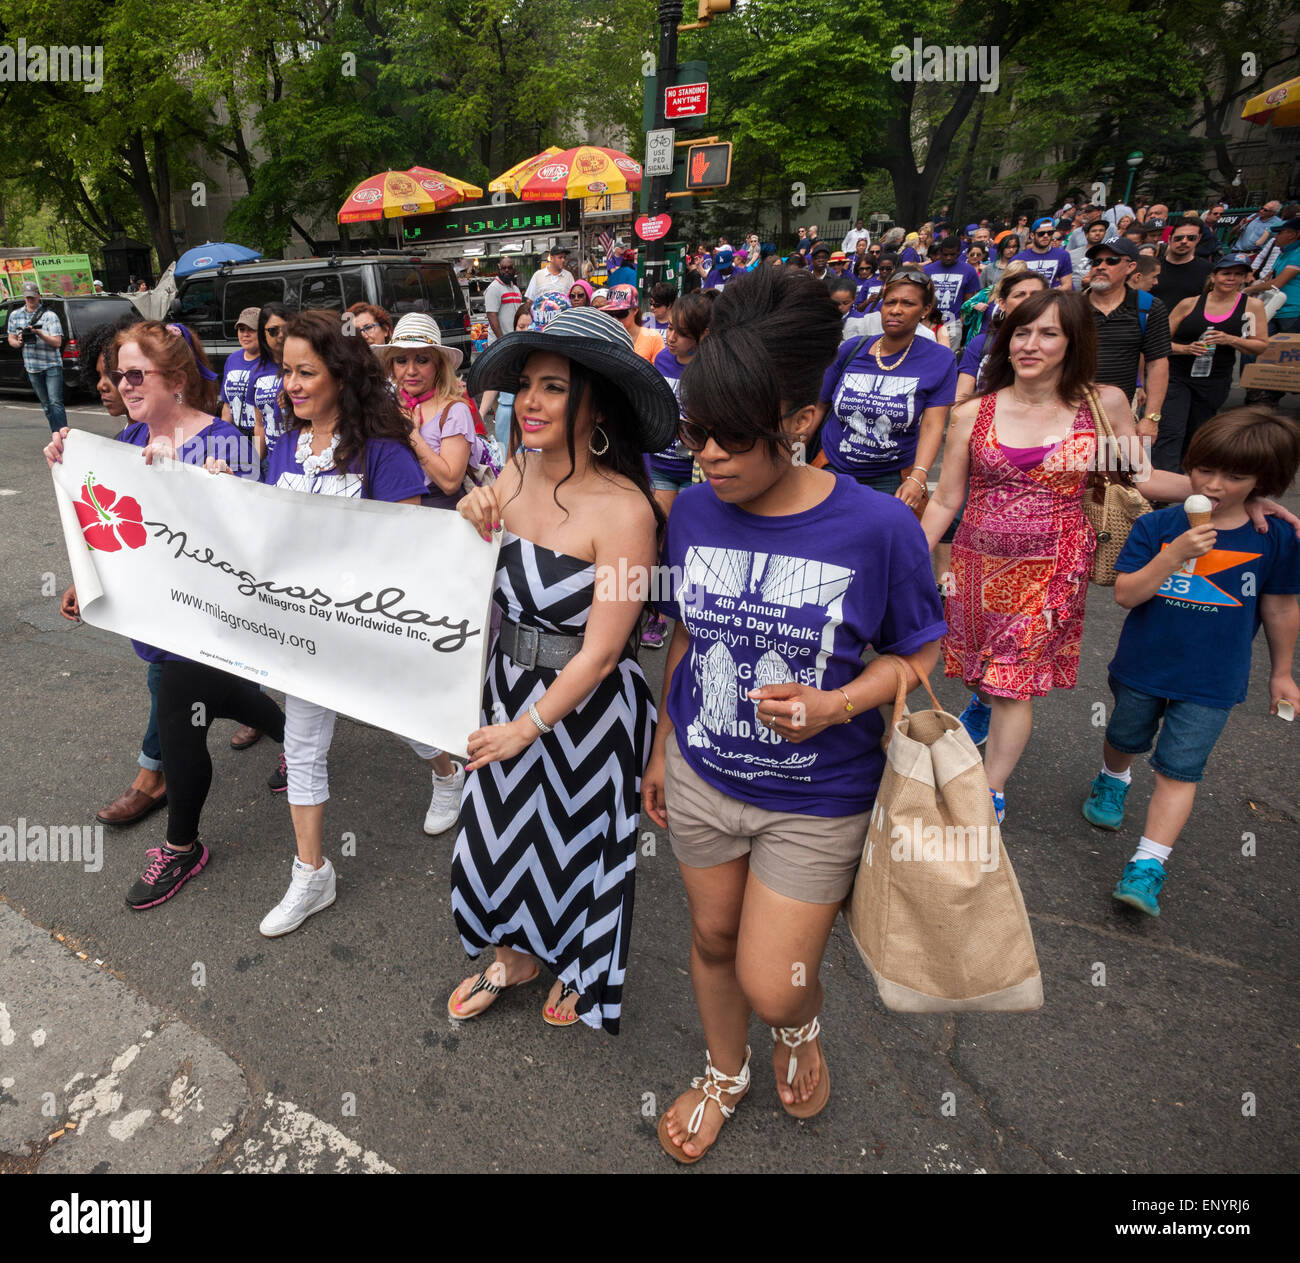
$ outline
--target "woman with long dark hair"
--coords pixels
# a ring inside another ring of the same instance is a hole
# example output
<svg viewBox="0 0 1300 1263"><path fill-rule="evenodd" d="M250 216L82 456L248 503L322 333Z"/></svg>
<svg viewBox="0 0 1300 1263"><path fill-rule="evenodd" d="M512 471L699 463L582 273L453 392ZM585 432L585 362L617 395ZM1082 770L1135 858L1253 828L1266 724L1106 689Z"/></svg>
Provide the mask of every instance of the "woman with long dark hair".
<svg viewBox="0 0 1300 1263"><path fill-rule="evenodd" d="M389 390L378 359L365 340L344 334L337 312L306 311L290 319L284 346L285 433L271 454L268 481L274 487L306 493L419 505L426 488L425 477L411 447L411 424ZM300 698L285 696L283 776L298 850L285 898L261 921L260 932L270 938L293 931L309 916L335 902L335 870L323 853L324 803L329 799L328 760L336 713ZM433 795L423 828L427 834L442 833L456 821L463 777L445 753L415 740L403 738L432 769Z"/></svg>
<svg viewBox="0 0 1300 1263"><path fill-rule="evenodd" d="M993 288L989 298L989 306L994 310L989 327L972 338L963 350L958 366L956 402L961 402L976 393L981 369L985 365L997 332L1008 313L1030 296L1050 287L1046 278L1023 263L1017 263L1006 268L1002 278Z"/></svg>
<svg viewBox="0 0 1300 1263"><path fill-rule="evenodd" d="M283 415L280 401L283 382L283 351L290 313L283 304L272 302L261 309L258 325L258 362L252 386L252 403L255 410L253 435L260 459L265 460L284 431Z"/></svg>
<svg viewBox="0 0 1300 1263"><path fill-rule="evenodd" d="M682 439L694 450L707 481L680 494L668 523L661 561L672 591L660 606L677 620L667 659L659 727L643 783L644 810L669 836L687 893L692 928L691 976L706 1043L706 1068L659 1120L662 1148L682 1163L700 1159L749 1087L748 1023L754 1013L772 1029L774 1075L782 1108L795 1118L808 1118L826 1106L831 1090L818 1020L824 998L818 972L832 924L856 874L883 766L881 704L894 697L898 678L887 660L862 666L865 649L906 656L928 669L937 658L943 620L920 527L901 502L792 457L817 425L819 392L840 341L840 317L823 284L792 271L761 269L730 283L713 310L710 331L684 375Z"/></svg>
<svg viewBox="0 0 1300 1263"><path fill-rule="evenodd" d="M984 393L953 408L939 485L921 522L932 549L967 498L953 546L943 653L947 675L961 678L974 692L961 718L976 745L986 741L985 766L999 821L1005 809L1005 786L1031 736L1034 698L1075 686L1088 584L1096 540L1081 507L1091 470L1112 467L1117 459L1140 472L1138 487L1148 499L1181 502L1192 492L1188 476L1144 467L1127 398L1114 386L1096 385L1096 393L1119 443L1117 452L1098 452L1097 425L1085 392L1096 376L1096 328L1086 299L1069 291L1051 290L1030 295L1007 316L994 342L983 376Z"/></svg>
<svg viewBox="0 0 1300 1263"><path fill-rule="evenodd" d="M475 957L494 947L494 960L458 985L446 1003L450 1018L476 1018L504 989L534 980L542 963L556 976L541 1016L550 1026L584 1024L618 1032L632 915L641 773L650 747L654 710L650 692L633 653L663 520L645 475L644 453L663 450L678 421L677 401L661 374L637 355L626 329L597 310L560 311L541 331L520 332L497 342L474 362L469 390L514 389L513 455L492 487L476 487L457 508L485 538L504 525L493 598L502 619L488 662L483 726L470 734L462 826L452 860L452 907L465 951Z"/></svg>

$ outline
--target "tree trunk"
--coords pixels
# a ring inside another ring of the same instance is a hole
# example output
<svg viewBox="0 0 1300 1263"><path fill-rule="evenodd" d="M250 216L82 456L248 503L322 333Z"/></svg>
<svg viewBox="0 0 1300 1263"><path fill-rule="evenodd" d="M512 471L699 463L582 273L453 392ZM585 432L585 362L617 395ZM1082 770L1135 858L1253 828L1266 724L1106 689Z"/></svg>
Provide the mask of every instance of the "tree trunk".
<svg viewBox="0 0 1300 1263"><path fill-rule="evenodd" d="M966 206L978 142L987 101L987 94L980 94L975 109L971 132L967 144L967 150L962 162L953 201L953 205L951 218L955 224L960 224L966 217Z"/></svg>

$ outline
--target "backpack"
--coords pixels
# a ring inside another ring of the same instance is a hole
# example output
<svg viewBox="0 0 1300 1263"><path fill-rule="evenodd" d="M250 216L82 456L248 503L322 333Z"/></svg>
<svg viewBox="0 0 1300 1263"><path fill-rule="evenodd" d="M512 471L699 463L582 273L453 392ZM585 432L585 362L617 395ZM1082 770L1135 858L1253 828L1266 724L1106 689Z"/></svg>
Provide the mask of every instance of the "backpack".
<svg viewBox="0 0 1300 1263"><path fill-rule="evenodd" d="M1153 304L1153 296L1147 291L1136 290L1138 315L1141 334L1144 338L1147 325L1147 318Z"/></svg>

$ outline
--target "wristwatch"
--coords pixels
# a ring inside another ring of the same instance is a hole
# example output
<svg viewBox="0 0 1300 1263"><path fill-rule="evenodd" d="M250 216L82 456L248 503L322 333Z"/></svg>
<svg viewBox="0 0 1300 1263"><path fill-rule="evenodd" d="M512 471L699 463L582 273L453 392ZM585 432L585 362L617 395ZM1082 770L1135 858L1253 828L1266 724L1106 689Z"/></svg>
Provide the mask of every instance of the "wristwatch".
<svg viewBox="0 0 1300 1263"><path fill-rule="evenodd" d="M1158 425L1161 419L1162 414L1158 412L1147 414L1140 418L1140 422L1150 422Z"/></svg>

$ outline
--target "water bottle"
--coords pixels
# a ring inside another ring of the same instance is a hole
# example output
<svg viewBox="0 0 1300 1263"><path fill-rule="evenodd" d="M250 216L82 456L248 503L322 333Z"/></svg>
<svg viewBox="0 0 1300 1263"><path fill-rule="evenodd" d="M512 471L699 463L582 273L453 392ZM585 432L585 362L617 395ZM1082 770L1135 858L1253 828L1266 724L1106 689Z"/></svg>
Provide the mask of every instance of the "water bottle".
<svg viewBox="0 0 1300 1263"><path fill-rule="evenodd" d="M1206 351L1196 356L1191 367L1190 376L1194 378L1204 378L1210 376L1215 353L1215 346L1209 346Z"/></svg>

